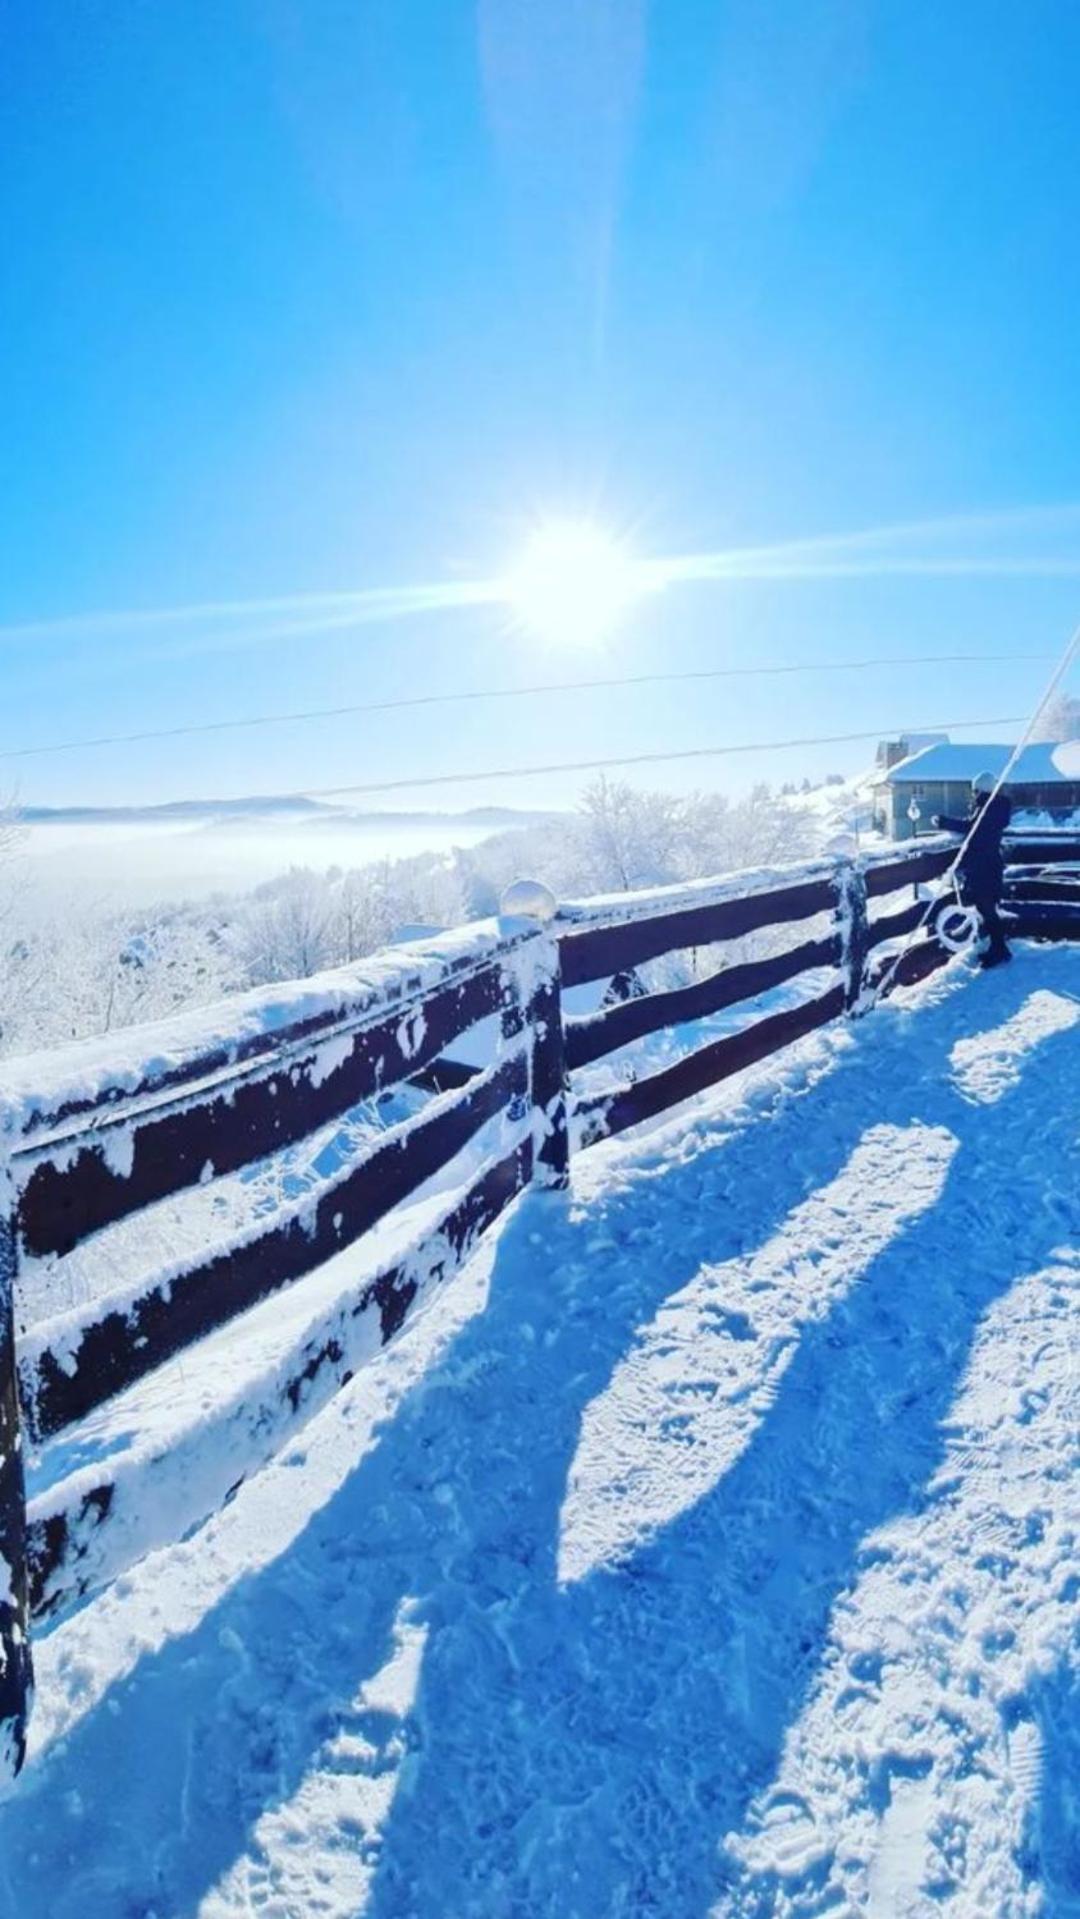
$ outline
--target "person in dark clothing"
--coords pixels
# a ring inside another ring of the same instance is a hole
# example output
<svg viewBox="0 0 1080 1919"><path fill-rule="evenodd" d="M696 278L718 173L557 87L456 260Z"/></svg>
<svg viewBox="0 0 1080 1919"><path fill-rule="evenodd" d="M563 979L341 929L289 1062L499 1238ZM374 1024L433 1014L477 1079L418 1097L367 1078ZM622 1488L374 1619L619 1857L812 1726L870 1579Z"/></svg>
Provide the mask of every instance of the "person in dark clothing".
<svg viewBox="0 0 1080 1919"><path fill-rule="evenodd" d="M1011 959L999 913L1004 871L1002 839L1012 817L1012 804L1003 791L994 792L995 782L991 773L980 773L973 781L972 813L965 819L936 816L931 823L940 829L971 836L960 861L956 876L959 895L964 905L972 907L978 912L986 938L979 960L982 967L990 967Z"/></svg>

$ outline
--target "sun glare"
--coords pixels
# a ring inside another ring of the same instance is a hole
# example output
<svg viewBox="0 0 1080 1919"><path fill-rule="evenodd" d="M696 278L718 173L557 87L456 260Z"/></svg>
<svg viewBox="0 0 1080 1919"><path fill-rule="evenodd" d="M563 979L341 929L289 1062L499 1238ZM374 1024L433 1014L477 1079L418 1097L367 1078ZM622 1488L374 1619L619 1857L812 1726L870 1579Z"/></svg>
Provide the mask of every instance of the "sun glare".
<svg viewBox="0 0 1080 1919"><path fill-rule="evenodd" d="M636 567L616 540L589 522L558 521L545 524L534 533L519 564L507 579L507 595L521 623L550 642L571 645L587 645L597 642L609 632L641 590Z"/></svg>

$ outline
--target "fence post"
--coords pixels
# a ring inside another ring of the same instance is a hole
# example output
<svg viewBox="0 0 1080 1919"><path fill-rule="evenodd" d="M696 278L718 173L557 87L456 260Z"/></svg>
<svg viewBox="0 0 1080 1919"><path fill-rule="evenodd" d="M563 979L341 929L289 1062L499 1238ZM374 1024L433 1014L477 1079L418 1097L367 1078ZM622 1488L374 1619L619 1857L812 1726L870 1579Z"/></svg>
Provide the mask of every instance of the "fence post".
<svg viewBox="0 0 1080 1919"><path fill-rule="evenodd" d="M545 936L538 972L539 976L530 1009L532 1032L532 1098L537 1136L536 1151L538 1183L549 1188L566 1188L569 1183L569 1152L567 1079L561 993L561 972L558 943L553 932Z"/></svg>
<svg viewBox="0 0 1080 1919"><path fill-rule="evenodd" d="M539 936L528 945L528 982L524 1018L530 1034L530 1090L533 1113L535 1153L534 1178L540 1187L562 1189L569 1185L569 1149L567 1083L561 989L561 971L558 941L553 924L558 905L551 891L538 882L517 881L506 889L500 902L500 918L527 922Z"/></svg>
<svg viewBox="0 0 1080 1919"><path fill-rule="evenodd" d="M15 1356L14 1321L15 1236L9 1209L0 1221L0 1781L12 1779L22 1765L32 1682L27 1580L24 1470ZM5 1171L0 1166L0 1195L7 1200Z"/></svg>
<svg viewBox="0 0 1080 1919"><path fill-rule="evenodd" d="M845 1008L850 1015L856 1015L860 1009L863 992L866 963L870 949L866 879L864 870L852 860L838 861L835 877L838 928L841 944L840 964L844 977Z"/></svg>

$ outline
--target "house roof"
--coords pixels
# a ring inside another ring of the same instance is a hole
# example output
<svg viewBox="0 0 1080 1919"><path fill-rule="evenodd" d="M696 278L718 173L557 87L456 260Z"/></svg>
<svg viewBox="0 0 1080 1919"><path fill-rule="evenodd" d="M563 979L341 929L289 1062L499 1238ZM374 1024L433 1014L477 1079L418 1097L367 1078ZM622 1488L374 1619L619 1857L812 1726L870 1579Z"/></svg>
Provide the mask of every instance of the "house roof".
<svg viewBox="0 0 1080 1919"><path fill-rule="evenodd" d="M979 772L988 772L996 777L1004 771L1014 748L1006 744L960 744L948 742L926 747L893 766L885 775L882 783L896 785L918 782L948 782L971 783ZM1008 786L1032 784L1080 784L1075 746L1061 747L1052 743L1038 743L1024 748L1009 776Z"/></svg>

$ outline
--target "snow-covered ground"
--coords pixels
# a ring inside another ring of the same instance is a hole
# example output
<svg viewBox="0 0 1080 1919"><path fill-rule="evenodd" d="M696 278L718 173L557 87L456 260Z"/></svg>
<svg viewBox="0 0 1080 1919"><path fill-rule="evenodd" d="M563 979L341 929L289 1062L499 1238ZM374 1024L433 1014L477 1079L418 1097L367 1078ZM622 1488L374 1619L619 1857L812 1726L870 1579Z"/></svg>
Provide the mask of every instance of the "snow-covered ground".
<svg viewBox="0 0 1080 1919"><path fill-rule="evenodd" d="M28 1769L0 1813L0 1913L7 1919L227 1919L368 1913L383 1919L599 1919L603 1915L760 1919L867 1914L873 1919L1069 1919L1080 1910L1080 1687L1077 1441L1080 1395L1070 1339L1080 1290L1080 952L1021 950L1010 968L971 979L961 965L857 1026L819 1035L637 1139L603 1145L576 1160L572 1197L528 1195L409 1333L379 1356L198 1534L152 1556L36 1645L39 1688Z"/></svg>

